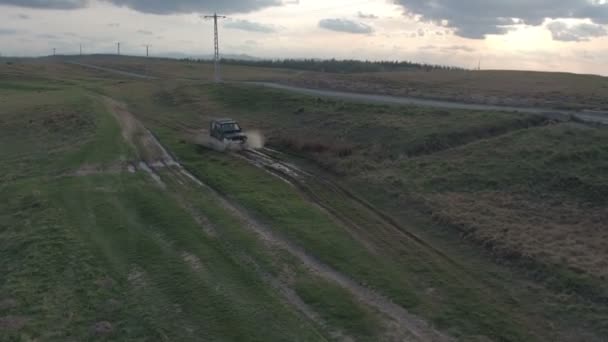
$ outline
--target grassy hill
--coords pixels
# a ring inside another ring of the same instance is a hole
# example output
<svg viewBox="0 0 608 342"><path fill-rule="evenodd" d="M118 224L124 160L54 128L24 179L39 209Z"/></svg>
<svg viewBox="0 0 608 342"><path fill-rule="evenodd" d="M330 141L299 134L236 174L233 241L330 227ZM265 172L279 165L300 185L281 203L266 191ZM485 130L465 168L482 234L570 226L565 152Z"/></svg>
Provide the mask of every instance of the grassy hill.
<svg viewBox="0 0 608 342"><path fill-rule="evenodd" d="M51 61L0 65L0 165L1 175L0 196L7 204L0 209L0 280L0 340L304 340L420 340L452 338L464 341L601 341L608 334L605 242L608 135L606 127L567 122L557 123L531 115L359 104L298 95L247 85L205 83L207 67L165 60L117 59L87 61L136 73L142 67L161 79L140 80ZM294 164L312 175L294 187L236 153L218 153L198 144L211 117L236 117L247 128L262 132L275 159ZM230 66L225 74L232 80L293 77L296 72Z"/></svg>
<svg viewBox="0 0 608 342"><path fill-rule="evenodd" d="M374 340L385 330L376 312L356 302L347 291L313 275L279 250L267 248L257 236L244 228L237 217L217 203L217 195L187 179L173 176L170 168L161 170L157 180L137 165L146 147L125 136L125 129L101 95L81 89L82 79L71 79L58 68L46 65L40 73L37 65L27 79L23 67L3 71L0 92L3 102L0 112L2 182L0 196L5 204L0 212L0 341L29 340L61 341L70 340L246 340L325 340L336 334ZM301 301L296 307L280 291L285 282L277 279L282 272L290 272L295 278L291 282L303 299L292 293L291 288L284 291ZM317 303L332 303L333 307L311 308L314 320L302 313ZM91 78L87 80L89 86L101 82L110 86L116 81ZM132 138L139 139L145 132L135 131ZM46 78L43 71L52 71L53 77Z"/></svg>

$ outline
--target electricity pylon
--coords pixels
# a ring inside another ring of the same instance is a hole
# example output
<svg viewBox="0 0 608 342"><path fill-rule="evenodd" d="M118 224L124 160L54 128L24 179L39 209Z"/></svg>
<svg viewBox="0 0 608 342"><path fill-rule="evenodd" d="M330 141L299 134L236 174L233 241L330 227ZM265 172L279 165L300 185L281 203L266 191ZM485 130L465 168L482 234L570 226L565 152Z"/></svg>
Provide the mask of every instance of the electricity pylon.
<svg viewBox="0 0 608 342"><path fill-rule="evenodd" d="M206 16L203 18L209 19L213 18L214 22L214 79L216 83L222 82L221 81L220 59L219 48L218 22L218 19L225 19L227 16L219 16L215 13L211 16Z"/></svg>

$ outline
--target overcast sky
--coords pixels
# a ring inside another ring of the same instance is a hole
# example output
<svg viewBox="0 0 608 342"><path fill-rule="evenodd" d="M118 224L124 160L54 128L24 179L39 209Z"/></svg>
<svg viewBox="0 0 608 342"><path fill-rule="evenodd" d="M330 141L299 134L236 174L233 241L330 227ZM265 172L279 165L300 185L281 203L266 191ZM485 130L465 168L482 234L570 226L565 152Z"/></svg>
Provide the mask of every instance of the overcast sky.
<svg viewBox="0 0 608 342"><path fill-rule="evenodd" d="M220 23L221 51L227 54L244 54L269 58L296 57L410 60L475 68L480 60L483 69L523 69L578 72L608 75L608 0L285 0L16 0L0 0L0 54L14 56L49 55L54 47L58 53L69 54L78 52L79 44L83 44L85 53L111 53L116 51L116 42L121 41L123 54L145 54L144 44L150 44L152 54L208 55L213 51L212 22L204 20L203 15L216 12L229 16Z"/></svg>

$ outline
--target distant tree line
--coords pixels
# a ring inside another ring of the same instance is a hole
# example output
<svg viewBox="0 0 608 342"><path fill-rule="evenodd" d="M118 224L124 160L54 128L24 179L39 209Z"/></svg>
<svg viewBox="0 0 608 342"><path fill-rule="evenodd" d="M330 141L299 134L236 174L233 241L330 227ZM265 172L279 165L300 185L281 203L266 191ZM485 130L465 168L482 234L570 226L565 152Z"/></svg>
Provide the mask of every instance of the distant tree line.
<svg viewBox="0 0 608 342"><path fill-rule="evenodd" d="M359 73L372 72L395 71L422 70L428 71L439 70L465 70L457 67L417 63L406 61L371 61L349 60L341 60L331 59L327 60L311 59L288 59L266 60L250 60L222 59L222 64L251 66L258 67L281 68L333 73Z"/></svg>

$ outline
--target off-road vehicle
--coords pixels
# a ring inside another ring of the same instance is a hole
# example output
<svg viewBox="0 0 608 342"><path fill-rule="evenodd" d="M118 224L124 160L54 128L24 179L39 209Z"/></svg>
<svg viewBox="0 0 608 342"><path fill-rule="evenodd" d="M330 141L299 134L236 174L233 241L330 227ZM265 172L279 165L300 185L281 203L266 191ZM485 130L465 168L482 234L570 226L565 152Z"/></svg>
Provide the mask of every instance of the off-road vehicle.
<svg viewBox="0 0 608 342"><path fill-rule="evenodd" d="M210 136L222 142L227 143L232 143L245 144L247 141L247 136L243 133L241 128L235 120L226 118L227 119L218 119L211 121L210 126Z"/></svg>

